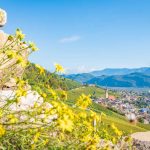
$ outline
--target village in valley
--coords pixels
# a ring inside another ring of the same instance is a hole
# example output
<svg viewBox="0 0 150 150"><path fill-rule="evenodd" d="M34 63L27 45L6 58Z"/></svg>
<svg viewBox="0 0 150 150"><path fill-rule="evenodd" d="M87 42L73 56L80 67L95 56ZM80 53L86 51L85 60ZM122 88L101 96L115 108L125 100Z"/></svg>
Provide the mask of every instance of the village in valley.
<svg viewBox="0 0 150 150"><path fill-rule="evenodd" d="M104 106L105 107L109 108L109 109L118 113L126 116L126 117L129 121L137 123L136 122L138 121L145 124L150 124L150 91L126 90L113 90L117 92L119 96L117 97L116 95L116 97L110 94L108 93L110 93L108 88L106 88L105 93L105 98L99 98L93 99L93 101Z"/></svg>

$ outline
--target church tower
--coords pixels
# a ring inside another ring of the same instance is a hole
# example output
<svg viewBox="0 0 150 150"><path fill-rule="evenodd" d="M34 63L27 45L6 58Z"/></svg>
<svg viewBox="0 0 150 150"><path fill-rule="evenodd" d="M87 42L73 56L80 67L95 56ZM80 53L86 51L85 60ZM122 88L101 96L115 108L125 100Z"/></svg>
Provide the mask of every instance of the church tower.
<svg viewBox="0 0 150 150"><path fill-rule="evenodd" d="M108 89L106 89L105 94L105 98L108 99L109 97Z"/></svg>

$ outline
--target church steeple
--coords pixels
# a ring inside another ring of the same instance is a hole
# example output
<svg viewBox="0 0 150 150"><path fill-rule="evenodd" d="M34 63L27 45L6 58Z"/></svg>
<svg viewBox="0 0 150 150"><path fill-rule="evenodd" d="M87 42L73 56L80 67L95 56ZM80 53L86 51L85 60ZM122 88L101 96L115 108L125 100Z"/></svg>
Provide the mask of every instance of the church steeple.
<svg viewBox="0 0 150 150"><path fill-rule="evenodd" d="M109 97L108 88L106 88L105 94L105 98L108 99Z"/></svg>

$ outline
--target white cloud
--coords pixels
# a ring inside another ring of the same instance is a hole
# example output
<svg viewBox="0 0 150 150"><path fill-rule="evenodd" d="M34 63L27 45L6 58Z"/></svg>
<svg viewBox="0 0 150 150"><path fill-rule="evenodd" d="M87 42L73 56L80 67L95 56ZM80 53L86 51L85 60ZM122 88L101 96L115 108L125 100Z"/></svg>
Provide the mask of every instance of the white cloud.
<svg viewBox="0 0 150 150"><path fill-rule="evenodd" d="M69 74L73 74L76 73L74 74L79 73L87 73L92 71L99 70L99 68L97 67L93 68L95 67L80 66L76 66L78 67L70 68L66 68L66 72L64 73Z"/></svg>
<svg viewBox="0 0 150 150"><path fill-rule="evenodd" d="M58 42L63 43L68 43L77 41L81 39L81 37L79 36L71 36L69 37L65 37L59 40L61 41Z"/></svg>

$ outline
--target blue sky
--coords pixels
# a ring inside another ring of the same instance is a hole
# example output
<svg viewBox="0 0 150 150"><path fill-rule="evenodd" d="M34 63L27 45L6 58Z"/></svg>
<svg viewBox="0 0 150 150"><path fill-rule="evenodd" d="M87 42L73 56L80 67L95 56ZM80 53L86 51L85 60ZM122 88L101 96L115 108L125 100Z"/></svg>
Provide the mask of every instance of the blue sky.
<svg viewBox="0 0 150 150"><path fill-rule="evenodd" d="M50 70L52 69L55 62L62 64L65 68L71 72L86 72L97 69L110 68L117 68L126 67L131 68L149 66L150 64L150 8L150 0L0 0L0 7L6 10L8 14L8 21L3 30L8 33L13 33L17 27L21 28L26 35L26 39L35 42L40 49L40 51L32 54L29 59L33 62L41 65Z"/></svg>

